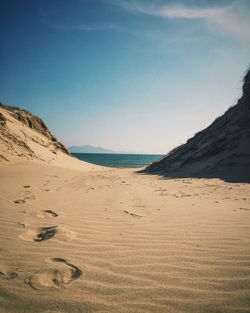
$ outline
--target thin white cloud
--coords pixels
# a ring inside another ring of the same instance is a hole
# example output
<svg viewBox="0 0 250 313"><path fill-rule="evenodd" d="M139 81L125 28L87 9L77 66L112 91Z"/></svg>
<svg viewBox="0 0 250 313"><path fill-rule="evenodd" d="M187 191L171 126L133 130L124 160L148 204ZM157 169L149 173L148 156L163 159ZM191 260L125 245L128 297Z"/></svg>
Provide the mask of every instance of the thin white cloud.
<svg viewBox="0 0 250 313"><path fill-rule="evenodd" d="M199 20L205 23L209 28L218 32L225 32L233 34L239 37L250 41L250 8L244 0L231 2L226 6L201 7L189 6L182 4L170 4L164 5L156 4L152 1L124 0L120 0L118 3L120 7L134 14L141 14L163 18L172 19Z"/></svg>
<svg viewBox="0 0 250 313"><path fill-rule="evenodd" d="M85 24L69 25L57 24L45 21L43 21L43 23L52 28L60 30L65 30L88 31L98 31L113 30L117 30L119 29L119 25L110 23L100 24L90 25L92 24Z"/></svg>
<svg viewBox="0 0 250 313"><path fill-rule="evenodd" d="M159 16L167 17L172 18L176 18L195 19L212 18L218 16L219 16L223 13L225 9L223 8L216 9L212 8L196 9L198 8L187 8L179 6L174 6L176 7L164 7L162 8L157 12Z"/></svg>
<svg viewBox="0 0 250 313"><path fill-rule="evenodd" d="M183 5L177 4L179 5L157 5L144 2L134 1L121 1L120 4L122 7L134 13L140 13L155 16L171 18L195 19L201 19L215 17L220 16L228 8L204 8L186 7Z"/></svg>

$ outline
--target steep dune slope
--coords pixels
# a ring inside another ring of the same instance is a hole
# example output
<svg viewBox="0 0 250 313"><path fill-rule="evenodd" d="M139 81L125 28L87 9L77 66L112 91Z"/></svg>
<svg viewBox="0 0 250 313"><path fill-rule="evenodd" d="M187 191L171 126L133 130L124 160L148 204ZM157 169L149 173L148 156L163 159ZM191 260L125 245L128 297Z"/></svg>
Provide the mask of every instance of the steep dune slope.
<svg viewBox="0 0 250 313"><path fill-rule="evenodd" d="M228 109L223 115L218 118L207 128L199 132L192 138L188 140L186 144L180 146L170 152L161 160L153 163L145 169L145 172L158 174L170 177L218 177L230 181L250 181L250 69L245 76L243 86L243 95L238 101L236 105Z"/></svg>
<svg viewBox="0 0 250 313"><path fill-rule="evenodd" d="M39 118L24 110L18 108L6 106L1 104L0 107L0 164L8 162L12 163L15 162L22 162L26 160L41 161L50 164L75 169L86 169L96 167L78 160L71 156L67 150L52 134L43 121Z"/></svg>

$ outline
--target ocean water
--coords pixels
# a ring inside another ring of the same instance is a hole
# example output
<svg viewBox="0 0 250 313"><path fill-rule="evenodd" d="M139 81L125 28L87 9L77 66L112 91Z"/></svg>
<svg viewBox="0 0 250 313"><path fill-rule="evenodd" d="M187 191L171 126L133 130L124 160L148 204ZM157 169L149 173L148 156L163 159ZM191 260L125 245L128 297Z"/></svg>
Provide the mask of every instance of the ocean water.
<svg viewBox="0 0 250 313"><path fill-rule="evenodd" d="M89 153L73 153L71 154L83 161L103 166L121 168L131 168L142 167L151 163L161 158L164 155L148 154L109 154Z"/></svg>

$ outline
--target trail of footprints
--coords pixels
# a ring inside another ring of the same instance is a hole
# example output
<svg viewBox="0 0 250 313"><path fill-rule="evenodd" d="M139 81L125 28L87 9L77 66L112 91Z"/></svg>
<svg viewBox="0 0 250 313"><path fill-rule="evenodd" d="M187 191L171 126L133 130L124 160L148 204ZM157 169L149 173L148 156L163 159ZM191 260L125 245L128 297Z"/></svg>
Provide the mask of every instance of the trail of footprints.
<svg viewBox="0 0 250 313"><path fill-rule="evenodd" d="M29 185L25 185L24 187L23 185L24 191L22 193L22 197L21 197L12 201L15 203L18 204L23 204L28 200L35 200L36 198L32 191L28 190L32 187Z"/></svg>
<svg viewBox="0 0 250 313"><path fill-rule="evenodd" d="M82 275L82 271L76 266L72 264L65 259L61 258L53 258L46 261L46 269L41 270L25 279L25 283L33 289L38 290L45 288L49 288L53 287L57 288L64 287L80 277ZM38 243L50 240L55 236L58 231L58 227L57 225L35 228L28 228L26 223L17 223L23 228L23 232L20 234L19 238L26 241L32 241ZM29 185L24 185L23 197L12 201L17 204L24 204L28 200L33 200L37 197L29 190L32 187ZM50 209L46 209L37 215L38 218L55 218L60 217L58 213ZM18 276L17 272L13 271L3 270L0 269L0 278L8 280L14 279ZM74 238L71 232L67 231L66 234L67 237Z"/></svg>

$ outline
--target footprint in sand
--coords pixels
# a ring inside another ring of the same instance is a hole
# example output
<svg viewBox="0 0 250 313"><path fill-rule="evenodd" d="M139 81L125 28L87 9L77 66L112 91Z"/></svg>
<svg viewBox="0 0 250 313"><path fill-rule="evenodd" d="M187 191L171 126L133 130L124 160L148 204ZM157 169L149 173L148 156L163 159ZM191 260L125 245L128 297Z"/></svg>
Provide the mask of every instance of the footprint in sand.
<svg viewBox="0 0 250 313"><path fill-rule="evenodd" d="M239 210L250 211L250 209L242 207L240 207Z"/></svg>
<svg viewBox="0 0 250 313"><path fill-rule="evenodd" d="M13 202L17 204L22 204L26 202L26 200L32 200L36 199L35 195L30 191L29 190L25 190L23 193L23 197L15 200ZM24 186L24 188L28 188L31 186L26 185L28 186Z"/></svg>
<svg viewBox="0 0 250 313"><path fill-rule="evenodd" d="M11 280L16 278L17 277L17 273L13 271L9 271L4 273L0 271L0 277L7 280Z"/></svg>
<svg viewBox="0 0 250 313"><path fill-rule="evenodd" d="M59 216L59 214L49 209L45 209L47 210L43 210L42 213L37 214L37 217L42 218L50 217L54 217L54 218Z"/></svg>
<svg viewBox="0 0 250 313"><path fill-rule="evenodd" d="M72 264L66 260L62 258L55 258L48 260L48 268L40 271L37 273L28 277L25 282L32 288L36 290L40 290L46 288L57 288L64 287L80 277L82 275L82 271L76 266Z"/></svg>
<svg viewBox="0 0 250 313"><path fill-rule="evenodd" d="M57 226L54 226L50 227L44 227L32 229L28 229L18 237L23 240L28 241L40 242L48 240L54 237L57 231Z"/></svg>
<svg viewBox="0 0 250 313"><path fill-rule="evenodd" d="M29 190L25 190L24 194L24 198L27 199L35 199L36 198L34 194L30 191Z"/></svg>
<svg viewBox="0 0 250 313"><path fill-rule="evenodd" d="M24 228L28 227L27 226L27 224L19 222L18 221L18 225Z"/></svg>
<svg viewBox="0 0 250 313"><path fill-rule="evenodd" d="M19 238L25 241L31 241L40 243L40 242L49 240L50 239L56 236L56 239L63 242L67 242L72 240L76 238L76 234L72 231L66 228L59 226L61 227L55 226L49 226L51 227L30 228L25 228L23 232L19 236Z"/></svg>
<svg viewBox="0 0 250 313"><path fill-rule="evenodd" d="M25 203L25 200L23 199L17 199L13 201L13 202L17 204L21 204Z"/></svg>
<svg viewBox="0 0 250 313"><path fill-rule="evenodd" d="M136 218L140 218L144 217L144 216L129 212L130 211L124 210L123 211L123 212L131 216Z"/></svg>
<svg viewBox="0 0 250 313"><path fill-rule="evenodd" d="M15 271L11 270L8 269L2 266L0 266L0 279L11 280L15 279L17 277L17 273Z"/></svg>

